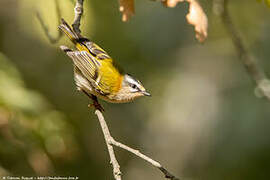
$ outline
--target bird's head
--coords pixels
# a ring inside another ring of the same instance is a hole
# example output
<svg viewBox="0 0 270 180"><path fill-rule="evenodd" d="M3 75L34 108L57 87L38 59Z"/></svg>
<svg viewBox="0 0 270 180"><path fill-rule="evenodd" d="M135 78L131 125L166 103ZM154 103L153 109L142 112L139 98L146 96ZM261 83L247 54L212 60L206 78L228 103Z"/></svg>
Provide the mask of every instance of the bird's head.
<svg viewBox="0 0 270 180"><path fill-rule="evenodd" d="M134 100L136 98L143 96L152 96L146 90L143 86L142 83L130 75L129 74L125 74L122 81L122 84L121 88L118 93L119 97L122 101L127 102Z"/></svg>

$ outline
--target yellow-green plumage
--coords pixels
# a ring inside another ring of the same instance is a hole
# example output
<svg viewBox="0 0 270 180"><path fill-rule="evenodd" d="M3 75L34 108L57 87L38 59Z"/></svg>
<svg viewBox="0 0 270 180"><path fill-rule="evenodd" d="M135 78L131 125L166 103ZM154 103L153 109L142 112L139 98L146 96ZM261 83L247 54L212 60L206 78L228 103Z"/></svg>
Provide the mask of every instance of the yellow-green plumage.
<svg viewBox="0 0 270 180"><path fill-rule="evenodd" d="M60 30L66 34L69 38L75 45L78 50L71 50L65 46L61 46L61 48L72 60L74 64L74 77L77 87L88 95L92 97L92 95L99 97L107 101L115 103L119 103L128 102L138 97L143 96L149 96L150 94L145 91L145 89L139 81L127 74L124 74L122 70L104 50L94 43L78 34L74 32L72 28L62 19L62 23L59 27Z"/></svg>
<svg viewBox="0 0 270 180"><path fill-rule="evenodd" d="M123 74L121 69L114 63L112 59L104 50L94 43L85 38L81 37L74 32L66 22L62 19L62 23L59 27L70 39L74 43L76 47L80 51L69 51L69 49L66 49L67 54L72 58L75 65L87 79L95 89L99 93L95 93L95 95L100 96L114 96L118 92L121 87L121 83L123 78Z"/></svg>
<svg viewBox="0 0 270 180"><path fill-rule="evenodd" d="M99 84L100 88L106 92L110 92L111 94L116 93L118 92L121 87L121 83L123 78L123 76L115 66L114 67L111 59L107 59L101 62L101 64L102 64L99 70L102 75Z"/></svg>

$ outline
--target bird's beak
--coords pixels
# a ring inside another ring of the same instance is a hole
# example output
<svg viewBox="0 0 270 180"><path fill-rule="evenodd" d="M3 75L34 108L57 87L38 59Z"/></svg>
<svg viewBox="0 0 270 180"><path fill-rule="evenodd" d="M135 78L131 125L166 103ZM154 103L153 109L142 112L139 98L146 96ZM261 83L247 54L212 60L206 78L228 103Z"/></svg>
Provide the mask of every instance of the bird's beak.
<svg viewBox="0 0 270 180"><path fill-rule="evenodd" d="M142 91L142 94L145 96L151 96L151 94L145 91Z"/></svg>

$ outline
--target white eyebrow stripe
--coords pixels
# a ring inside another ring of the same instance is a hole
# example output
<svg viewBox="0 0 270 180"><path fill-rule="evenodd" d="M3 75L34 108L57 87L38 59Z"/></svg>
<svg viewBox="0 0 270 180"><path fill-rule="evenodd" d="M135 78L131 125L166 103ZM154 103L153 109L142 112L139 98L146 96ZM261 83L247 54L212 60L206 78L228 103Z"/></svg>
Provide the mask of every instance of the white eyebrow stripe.
<svg viewBox="0 0 270 180"><path fill-rule="evenodd" d="M139 88L140 84L138 82L129 76L128 75L127 80L129 83L137 85Z"/></svg>

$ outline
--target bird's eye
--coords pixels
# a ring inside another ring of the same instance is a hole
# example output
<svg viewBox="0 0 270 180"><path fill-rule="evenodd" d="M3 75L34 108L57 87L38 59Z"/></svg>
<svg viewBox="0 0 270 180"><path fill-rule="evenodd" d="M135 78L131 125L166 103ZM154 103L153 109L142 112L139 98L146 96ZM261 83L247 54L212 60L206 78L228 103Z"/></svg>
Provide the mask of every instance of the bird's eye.
<svg viewBox="0 0 270 180"><path fill-rule="evenodd" d="M133 89L137 89L137 86L135 84L131 84L131 88Z"/></svg>

